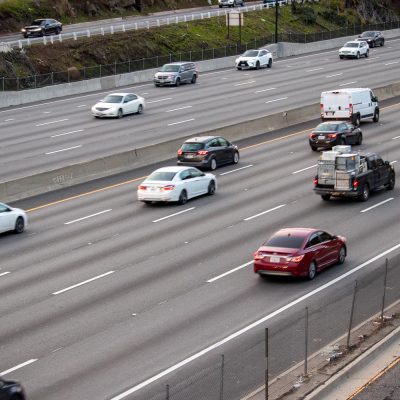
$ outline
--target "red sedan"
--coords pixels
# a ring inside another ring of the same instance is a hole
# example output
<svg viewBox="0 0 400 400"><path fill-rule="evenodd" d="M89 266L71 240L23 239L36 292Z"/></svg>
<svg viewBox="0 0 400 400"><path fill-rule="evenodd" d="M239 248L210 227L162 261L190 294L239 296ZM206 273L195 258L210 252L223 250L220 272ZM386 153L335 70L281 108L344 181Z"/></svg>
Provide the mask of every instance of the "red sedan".
<svg viewBox="0 0 400 400"><path fill-rule="evenodd" d="M254 272L262 276L267 275L273 275L305 277L311 280L315 277L317 272L331 265L344 263L347 254L346 239L341 236L332 235L322 230L307 228L286 228L278 231L254 253Z"/></svg>

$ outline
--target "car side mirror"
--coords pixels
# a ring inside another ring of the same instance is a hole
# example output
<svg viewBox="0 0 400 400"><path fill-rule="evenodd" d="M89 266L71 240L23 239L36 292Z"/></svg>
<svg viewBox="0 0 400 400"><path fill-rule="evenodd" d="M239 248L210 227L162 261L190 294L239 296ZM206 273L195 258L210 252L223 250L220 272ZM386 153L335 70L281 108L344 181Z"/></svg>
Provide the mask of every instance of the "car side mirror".
<svg viewBox="0 0 400 400"><path fill-rule="evenodd" d="M389 161L385 161L384 164L386 165L390 165L390 162Z"/></svg>

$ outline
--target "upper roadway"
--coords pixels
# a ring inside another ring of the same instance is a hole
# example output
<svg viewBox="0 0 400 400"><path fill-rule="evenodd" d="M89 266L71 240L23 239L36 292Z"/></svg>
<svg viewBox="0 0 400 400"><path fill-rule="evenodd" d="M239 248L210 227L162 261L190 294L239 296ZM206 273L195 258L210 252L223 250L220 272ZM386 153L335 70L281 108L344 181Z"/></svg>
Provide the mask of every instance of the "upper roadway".
<svg viewBox="0 0 400 400"><path fill-rule="evenodd" d="M170 399L218 399L221 354L225 355L225 399L236 400L263 383L265 369L264 328L269 327L269 370L271 379L304 358L304 308L309 308L309 355L347 332L355 279L359 280L353 327L381 308L384 260L400 254L399 187L392 191L384 190L372 196L368 203L346 200L324 202L311 190L318 154L309 149L308 133L314 121L305 127L275 132L240 143L241 159L239 164L217 169L219 188L215 196L198 198L183 206L171 205L147 206L136 201L136 186L156 165L111 178L25 200L15 204L29 210L29 227L23 235L0 235L0 375L21 380L26 388L29 400L69 400L166 399L165 385L170 383ZM282 279L261 279L252 272L252 254L275 230L289 226L319 227L348 238L348 256L344 265L332 267L317 275L314 281ZM186 87L156 92L197 96L202 90L211 92L214 86L237 91L233 83L263 77L269 83L240 90L248 101L242 102L242 96L219 98L222 110L201 102L211 115L236 119L235 111L227 115L227 103L252 115L259 102L263 108L267 99L250 101L255 91L275 85L299 102L304 96L277 77L299 73L290 83L294 86L318 86L317 72L325 76L335 71L309 71L322 61L326 67L336 64L336 52L277 64L272 71L239 72L233 71L202 77L199 87ZM378 152L397 167L400 157L399 104L393 101L382 107L380 123L363 122L364 142L355 149ZM389 73L373 73L384 68L383 55L388 49L375 49L371 56L378 59L343 62L349 69L335 67L336 73L344 73L333 83L324 83L325 89L349 81L349 70L363 84L387 77ZM386 303L390 304L400 294L400 274L390 260ZM135 127L142 117L118 121L91 121L86 112L80 117L97 126ZM80 110L67 100L50 104L59 111ZM24 109L21 117L27 125L27 114L34 119L40 107ZM370 75L362 75L364 64L369 65ZM148 120L159 117L149 109ZM117 128L112 134L123 140ZM93 141L100 132L92 129ZM238 81L223 80L238 75Z"/></svg>
<svg viewBox="0 0 400 400"><path fill-rule="evenodd" d="M278 60L273 65L272 69L263 69L256 71L238 71L234 68L201 74L197 84L155 88L151 82L115 90L119 92L132 91L146 98L147 107L143 115L136 115L117 120L98 120L91 117L90 107L107 93L92 93L1 110L0 115L0 126L2 134L2 143L0 149L0 182L62 167L170 139L208 131L219 127L310 104L318 103L321 91L349 87L378 87L399 81L400 39L392 39L382 48L371 49L369 58L357 60L340 60L336 50Z"/></svg>

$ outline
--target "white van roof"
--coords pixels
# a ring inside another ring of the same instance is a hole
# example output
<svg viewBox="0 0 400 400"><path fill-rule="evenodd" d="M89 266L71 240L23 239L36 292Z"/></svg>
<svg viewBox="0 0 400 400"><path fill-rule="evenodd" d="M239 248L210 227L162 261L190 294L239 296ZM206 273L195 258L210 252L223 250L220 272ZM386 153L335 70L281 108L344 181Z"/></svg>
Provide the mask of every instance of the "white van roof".
<svg viewBox="0 0 400 400"><path fill-rule="evenodd" d="M348 88L346 89L341 89L326 91L321 93L321 94L330 93L351 93L363 91L371 91L371 89L369 88Z"/></svg>

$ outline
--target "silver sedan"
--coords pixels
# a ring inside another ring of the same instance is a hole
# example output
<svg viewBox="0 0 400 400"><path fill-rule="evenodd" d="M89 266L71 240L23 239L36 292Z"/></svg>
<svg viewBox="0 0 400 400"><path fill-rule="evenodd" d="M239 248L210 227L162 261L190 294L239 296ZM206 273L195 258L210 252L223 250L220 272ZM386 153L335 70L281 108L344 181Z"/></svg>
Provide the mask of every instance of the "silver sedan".
<svg viewBox="0 0 400 400"><path fill-rule="evenodd" d="M145 99L142 97L133 93L113 93L108 95L93 106L91 110L92 114L95 118L109 117L113 117L122 118L124 115L138 113L136 114L141 114L145 107Z"/></svg>

